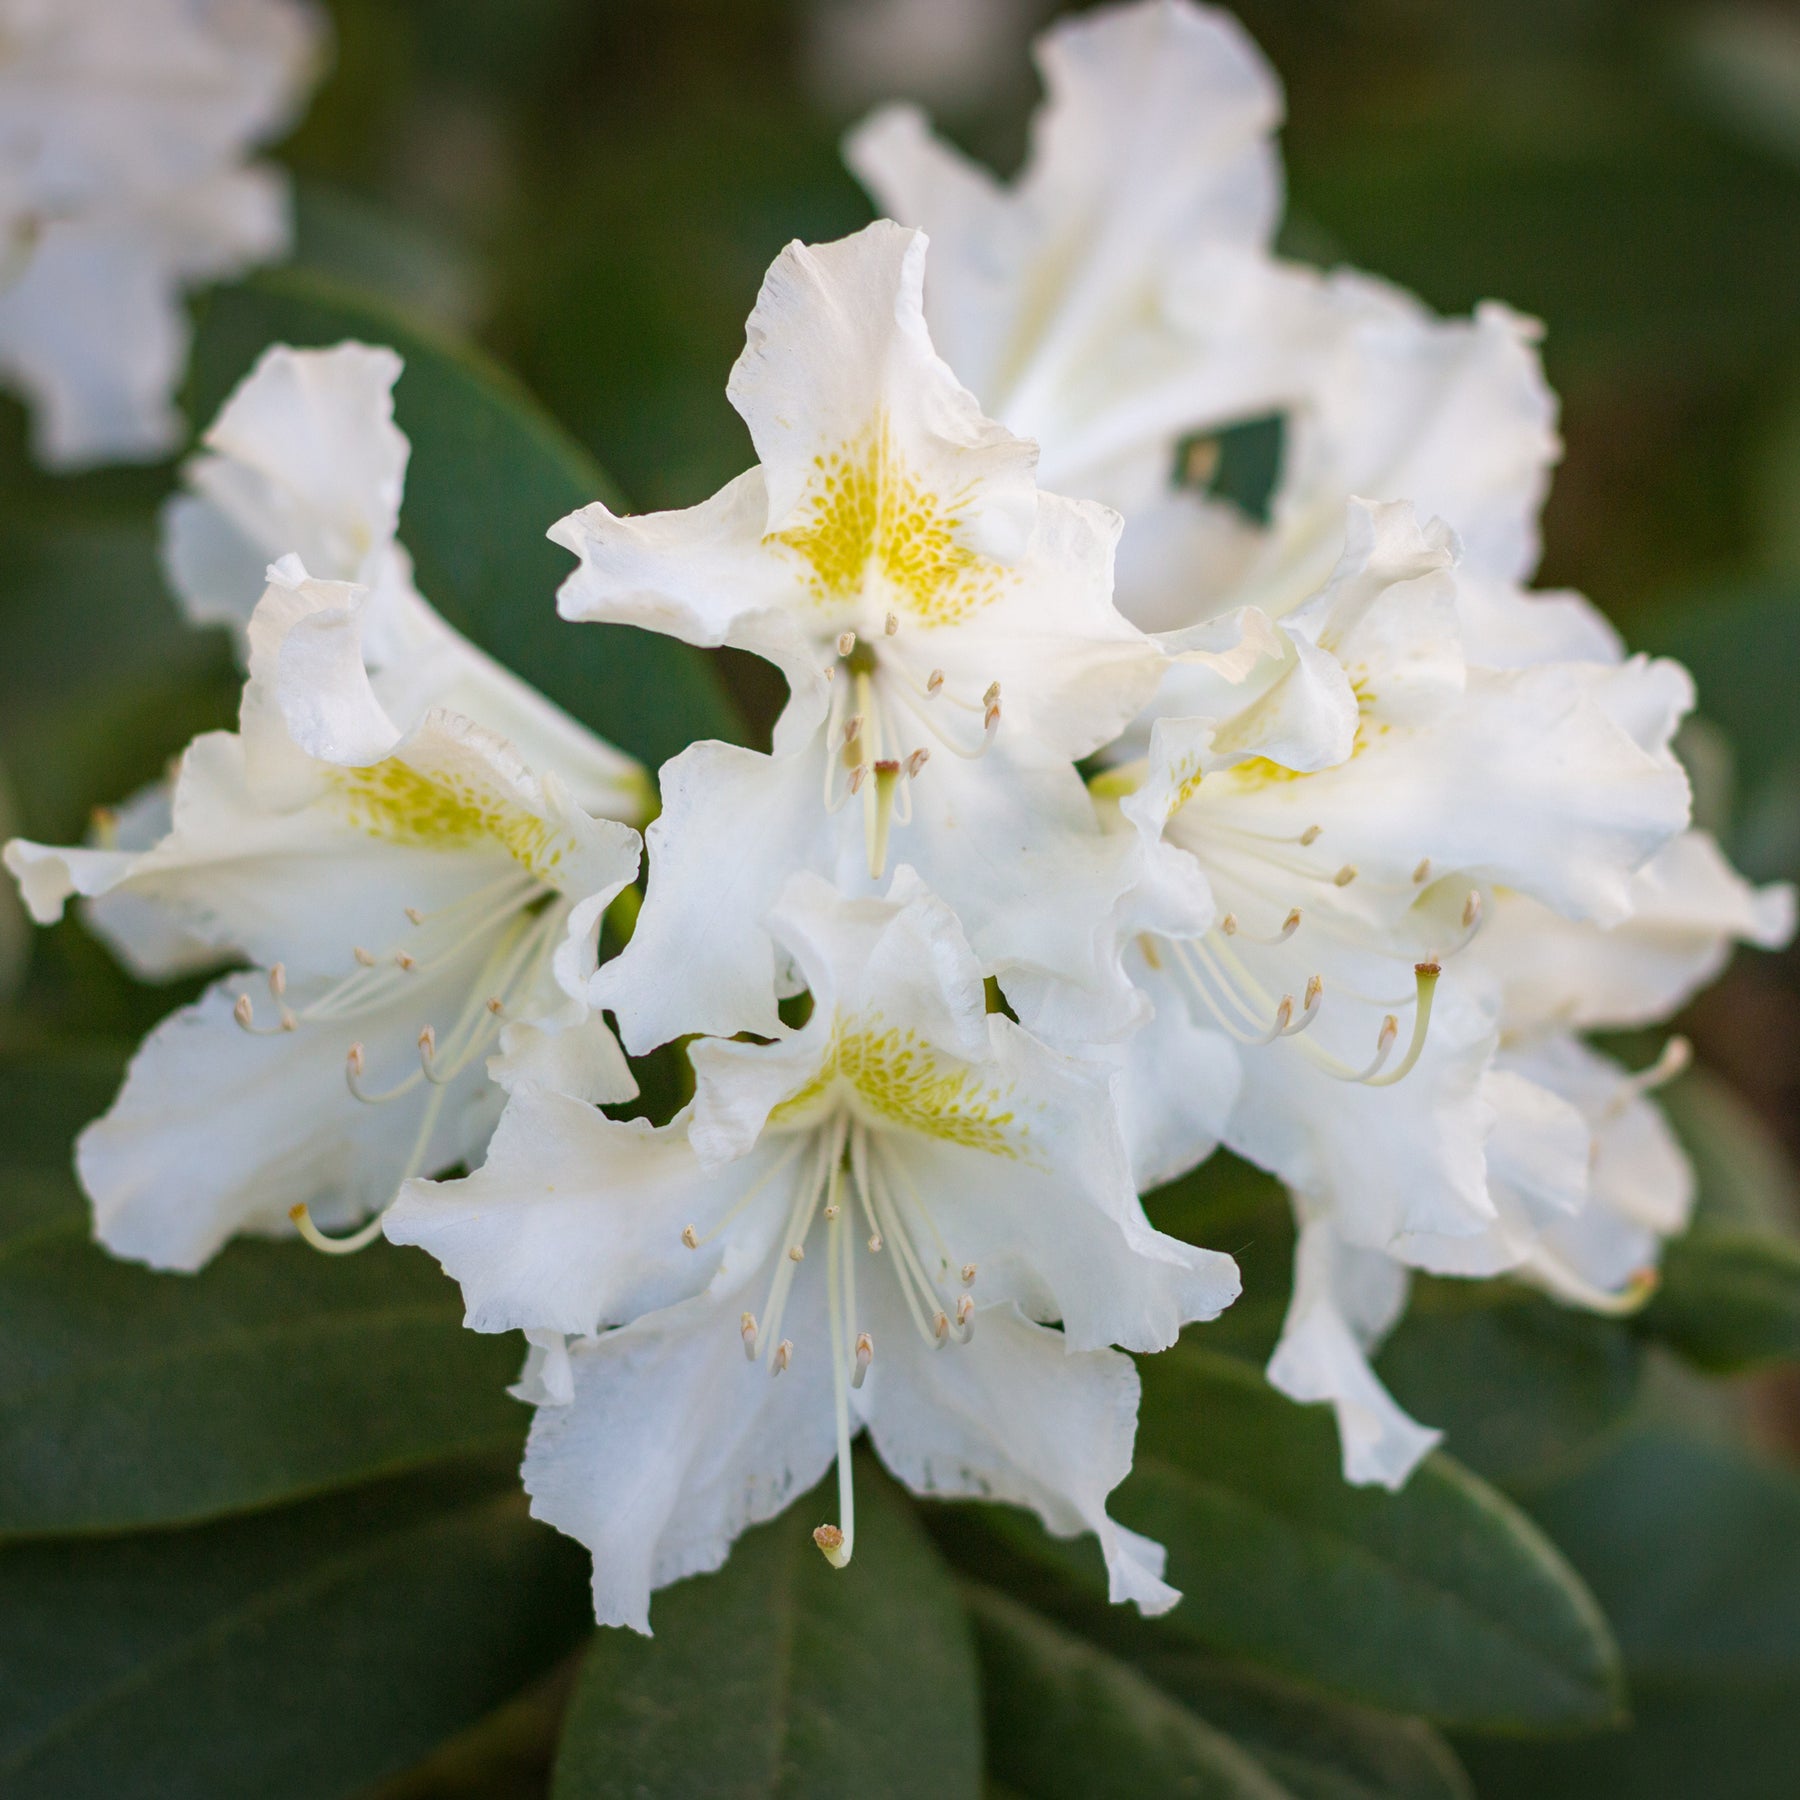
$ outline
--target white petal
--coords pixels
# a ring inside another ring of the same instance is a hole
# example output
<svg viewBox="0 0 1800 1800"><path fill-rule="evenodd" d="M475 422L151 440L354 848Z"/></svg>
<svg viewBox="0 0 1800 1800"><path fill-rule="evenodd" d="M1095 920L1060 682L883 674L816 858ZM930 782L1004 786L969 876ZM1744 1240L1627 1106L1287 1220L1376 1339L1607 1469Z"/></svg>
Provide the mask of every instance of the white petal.
<svg viewBox="0 0 1800 1800"><path fill-rule="evenodd" d="M586 1544L594 1556L593 1597L598 1621L648 1633L651 1590L722 1565L740 1532L778 1513L815 1484L831 1462L836 1444L823 1302L813 1284L798 1287L790 1311L797 1350L789 1370L777 1378L742 1354L735 1305L702 1297L571 1348L574 1400L538 1411L527 1448L523 1474L533 1513Z"/></svg>
<svg viewBox="0 0 1800 1800"><path fill-rule="evenodd" d="M747 346L732 373L727 393L751 430L766 481L768 533L790 527L817 479L818 461L864 439L877 420L891 436L891 453L912 478L955 499L954 542L978 555L1010 563L1023 553L1036 509L1035 447L990 421L932 346L921 307L926 247L924 235L883 220L833 244L788 246L769 269L747 327Z"/></svg>
<svg viewBox="0 0 1800 1800"><path fill-rule="evenodd" d="M1396 1403L1370 1367L1369 1354L1395 1322L1406 1301L1406 1269L1383 1253L1344 1244L1324 1218L1303 1224L1296 1253L1295 1288L1279 1345L1267 1369L1270 1383L1299 1402L1331 1402L1337 1415L1345 1479L1356 1485L1378 1484L1396 1491L1443 1435L1412 1420Z"/></svg>
<svg viewBox="0 0 1800 1800"><path fill-rule="evenodd" d="M613 1121L579 1100L526 1085L510 1098L481 1169L457 1181L409 1181L383 1222L390 1241L423 1245L462 1286L471 1330L498 1331L527 1327L584 1335L699 1294L717 1274L761 1266L792 1195L778 1175L765 1182L766 1207L751 1210L722 1242L695 1252L680 1237L687 1223L704 1235L781 1160L792 1144L776 1139L721 1171L702 1167L688 1142L685 1118L656 1130L642 1120Z"/></svg>
<svg viewBox="0 0 1800 1800"><path fill-rule="evenodd" d="M870 1433L885 1464L915 1492L953 1498L980 1498L1028 1506L1059 1537L1094 1531L1107 1561L1111 1600L1135 1602L1146 1615L1166 1611L1180 1596L1162 1581L1163 1548L1118 1526L1106 1515L1106 1497L1130 1470L1139 1392L1137 1375L1129 1359L1112 1350L1071 1352L1060 1334L1025 1320L1012 1306L988 1306L976 1312L971 1343L934 1352L921 1342L885 1283L869 1297L877 1350L866 1385Z"/></svg>
<svg viewBox="0 0 1800 1800"><path fill-rule="evenodd" d="M95 1207L95 1234L113 1253L166 1268L197 1269L235 1232L286 1230L289 1208L309 1203L324 1224L344 1222L386 1204L403 1176L421 1126L423 1095L383 1106L360 1105L346 1089L344 1067L349 1031L316 1026L251 1039L232 1018L237 994L253 991L251 976L233 976L163 1022L140 1046L115 1104L77 1142L77 1169ZM370 1043L369 1087L379 1090L402 1074L421 1019L455 1017L469 971L466 967L404 991L387 1018L357 1022ZM420 1167L440 1169L473 1154L492 1128L500 1097L477 1064L445 1089L434 1126L420 1150ZM309 994L291 984L289 1002L302 1007Z"/></svg>

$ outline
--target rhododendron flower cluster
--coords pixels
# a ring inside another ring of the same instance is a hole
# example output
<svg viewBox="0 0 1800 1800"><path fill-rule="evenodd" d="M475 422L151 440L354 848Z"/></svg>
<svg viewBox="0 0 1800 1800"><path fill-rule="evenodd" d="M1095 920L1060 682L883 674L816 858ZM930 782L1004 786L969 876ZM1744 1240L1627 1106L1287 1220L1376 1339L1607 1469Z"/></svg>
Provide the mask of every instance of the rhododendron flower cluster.
<svg viewBox="0 0 1800 1800"><path fill-rule="evenodd" d="M95 927L144 973L239 965L152 1034L78 1155L103 1242L159 1266L194 1268L235 1231L298 1228L332 1251L385 1235L427 1249L462 1286L471 1329L524 1332L533 1506L592 1549L598 1618L647 1630L655 1588L722 1563L735 1537L837 1468L837 1511L814 1535L834 1566L855 1551L854 1437L918 1493L1002 1498L1101 1542L1114 1599L1171 1606L1161 1549L1107 1516L1132 1454L1141 1356L1228 1307L1239 1289L1231 1257L1154 1230L1141 1197L1226 1146L1286 1184L1299 1226L1291 1305L1268 1376L1293 1399L1335 1407L1348 1479L1399 1486L1438 1435L1399 1409L1369 1363L1418 1270L1527 1279L1572 1306L1624 1311L1648 1295L1661 1240L1685 1224L1693 1179L1650 1094L1684 1052L1631 1075L1578 1034L1664 1018L1744 940L1774 945L1793 930L1792 895L1748 887L1698 831L1672 738L1694 695L1678 664L1632 656L1580 597L1527 590L1555 430L1528 323L1498 307L1449 323L1361 275L1319 275L1275 257L1277 87L1236 26L1187 0L1141 0L1057 26L1039 50L1048 91L1025 172L1005 186L934 139L916 112L883 111L852 134L848 157L889 217L835 244L789 246L770 267L728 385L757 462L696 507L636 517L595 502L550 527L577 560L557 599L570 632L600 620L767 658L789 689L768 750L700 741L648 776L460 638L419 593L396 534L407 451L388 400L399 361L378 347L270 351L220 413L166 518L166 565L193 617L232 626L248 667L239 731L204 736L88 848L11 844L6 859L40 920L79 894ZM1221 436L1264 417L1281 421L1281 471L1262 519L1208 491ZM637 1117L631 1057L680 1057L692 1095L670 1118Z"/></svg>

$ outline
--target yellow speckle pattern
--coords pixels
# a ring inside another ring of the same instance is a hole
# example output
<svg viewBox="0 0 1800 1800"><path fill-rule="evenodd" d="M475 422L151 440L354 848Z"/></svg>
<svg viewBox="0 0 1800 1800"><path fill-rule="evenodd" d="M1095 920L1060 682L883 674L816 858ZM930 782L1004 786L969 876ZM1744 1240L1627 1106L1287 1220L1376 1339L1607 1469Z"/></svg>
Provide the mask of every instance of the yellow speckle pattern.
<svg viewBox="0 0 1800 1800"><path fill-rule="evenodd" d="M1203 781L1203 772L1196 759L1188 758L1170 795L1165 812L1165 819L1172 819L1193 797L1201 788Z"/></svg>
<svg viewBox="0 0 1800 1800"><path fill-rule="evenodd" d="M808 583L823 605L859 598L874 575L885 583L884 602L896 601L918 626L955 625L994 600L1011 577L1008 570L961 545L956 538L968 492L945 497L928 488L905 464L885 415L879 415L862 437L818 456L796 523L767 539L797 553L809 567Z"/></svg>
<svg viewBox="0 0 1800 1800"><path fill-rule="evenodd" d="M884 1027L879 1017L863 1021L838 1021L824 1059L810 1081L771 1111L770 1122L776 1125L806 1112L840 1081L851 1087L864 1106L890 1125L1009 1160L1025 1158L1030 1134L1001 1089L982 1080L972 1067L945 1058L908 1029Z"/></svg>
<svg viewBox="0 0 1800 1800"><path fill-rule="evenodd" d="M393 756L375 764L337 772L338 796L357 828L386 841L416 847L472 847L487 839L533 873L548 880L561 863L570 841L566 833L494 789L448 773L428 774Z"/></svg>

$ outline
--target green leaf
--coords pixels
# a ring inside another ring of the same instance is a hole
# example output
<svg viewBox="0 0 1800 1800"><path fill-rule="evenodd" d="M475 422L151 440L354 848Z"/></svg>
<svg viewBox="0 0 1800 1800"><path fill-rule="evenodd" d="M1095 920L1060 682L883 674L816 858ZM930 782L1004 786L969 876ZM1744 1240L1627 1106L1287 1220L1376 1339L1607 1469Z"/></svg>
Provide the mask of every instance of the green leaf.
<svg viewBox="0 0 1800 1800"><path fill-rule="evenodd" d="M1640 1800L1770 1800L1792 1794L1800 1755L1800 1482L1791 1471L1763 1465L1732 1446L1706 1443L1658 1426L1635 1433L1608 1455L1535 1502L1538 1515L1595 1587L1619 1633L1631 1686L1632 1729L1577 1743L1540 1746L1469 1742L1464 1750L1485 1800L1583 1800L1614 1794Z"/></svg>
<svg viewBox="0 0 1800 1800"><path fill-rule="evenodd" d="M1704 1069L1696 1067L1657 1096L1693 1162L1699 1191L1695 1214L1696 1226L1718 1226L1787 1235L1800 1241L1800 1179L1781 1140L1759 1114L1724 1081Z"/></svg>
<svg viewBox="0 0 1800 1800"><path fill-rule="evenodd" d="M953 1584L902 1497L866 1456L857 1469L858 1526L855 1558L844 1572L830 1569L809 1533L830 1508L823 1488L736 1542L723 1571L666 1588L653 1601L654 1638L602 1629L587 1657L566 1727L554 1781L554 1800L607 1800L653 1794L660 1800L827 1800L922 1796L954 1800L979 1794L981 1758L973 1648Z"/></svg>
<svg viewBox="0 0 1800 1800"><path fill-rule="evenodd" d="M508 1466L386 1484L248 1520L98 1543L13 1546L0 1556L0 1790L38 1800L160 1800L176 1794L234 1800L336 1800L404 1768L523 1688L577 1643L589 1619L576 1548L530 1520Z"/></svg>
<svg viewBox="0 0 1800 1800"><path fill-rule="evenodd" d="M1698 1367L1714 1373L1727 1373L1773 1361L1800 1358L1800 1245L1790 1239L1729 1228L1699 1226L1667 1248L1658 1294L1638 1320L1642 1330L1666 1343Z"/></svg>
<svg viewBox="0 0 1800 1800"><path fill-rule="evenodd" d="M1343 1484L1334 1424L1328 1411L1294 1406L1241 1363L1184 1345L1143 1363L1144 1397L1134 1472L1117 1495L1116 1516L1168 1546L1168 1577L1186 1596L1162 1627L1172 1635L1368 1704L1452 1724L1558 1730L1606 1721L1621 1705L1617 1656L1598 1606L1558 1551L1512 1503L1444 1455L1428 1457L1399 1495ZM1088 1542L1060 1546L1011 1515L995 1514L997 1526L1017 1549L1101 1585L1098 1557Z"/></svg>
<svg viewBox="0 0 1800 1800"><path fill-rule="evenodd" d="M972 1586L965 1591L981 1655L989 1767L1005 1787L1030 1800L1136 1800L1149 1795L1185 1795L1200 1800L1295 1800L1297 1791L1279 1784L1247 1752L1123 1662L989 1588Z"/></svg>
<svg viewBox="0 0 1800 1800"><path fill-rule="evenodd" d="M34 1087L0 1079L0 1124L16 1166L0 1174L0 1535L111 1531L215 1518L478 1452L519 1452L527 1411L503 1392L520 1359L517 1340L463 1331L458 1293L426 1258L379 1243L354 1258L325 1258L296 1243L238 1242L195 1277L161 1274L115 1259L89 1241L89 1213L67 1169L69 1131L104 1106L116 1079L72 1066L40 1132L13 1136L12 1124L33 1112ZM56 1089L57 1063L42 1064L43 1088Z"/></svg>
<svg viewBox="0 0 1800 1800"><path fill-rule="evenodd" d="M1440 1428L1460 1459L1488 1480L1511 1486L1543 1481L1624 1419L1639 1389L1642 1343L1624 1326L1567 1308L1512 1284L1455 1282L1418 1278L1407 1315L1378 1358L1379 1375L1410 1414Z"/></svg>
<svg viewBox="0 0 1800 1800"><path fill-rule="evenodd" d="M704 655L667 637L625 626L569 624L555 614L554 592L573 565L543 534L555 520L597 498L620 504L603 473L510 377L474 352L403 319L367 297L296 271L265 275L215 296L206 309L194 353L192 412L207 421L267 344L322 345L352 338L392 345L407 361L396 391L396 417L414 444L400 529L423 593L456 627L593 728L653 768L697 738L734 735L738 720Z"/></svg>

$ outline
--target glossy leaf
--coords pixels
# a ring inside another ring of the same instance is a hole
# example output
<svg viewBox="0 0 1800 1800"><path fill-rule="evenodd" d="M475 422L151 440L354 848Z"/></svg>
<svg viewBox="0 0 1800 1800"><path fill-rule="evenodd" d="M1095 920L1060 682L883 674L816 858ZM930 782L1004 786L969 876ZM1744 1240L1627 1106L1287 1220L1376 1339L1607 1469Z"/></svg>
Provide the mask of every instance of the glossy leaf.
<svg viewBox="0 0 1800 1800"><path fill-rule="evenodd" d="M503 1392L521 1356L516 1340L464 1332L458 1294L425 1257L379 1244L353 1258L325 1258L296 1243L239 1242L196 1276L163 1275L113 1258L90 1241L88 1211L67 1170L69 1133L109 1099L113 1082L97 1067L38 1065L48 1104L16 1070L0 1081L0 1114L14 1166L0 1171L0 1535L111 1531L199 1520L265 1506L480 1451L518 1453L527 1411ZM46 1114L36 1134L11 1128L34 1114L34 1096Z"/></svg>
<svg viewBox="0 0 1800 1800"><path fill-rule="evenodd" d="M391 344L407 362L396 392L396 417L414 444L400 528L422 592L457 626L520 675L653 769L695 738L733 735L736 717L703 654L663 636L628 627L568 624L556 615L553 593L573 564L544 534L557 518L597 498L619 503L602 471L511 378L470 350L423 330L356 292L289 270L216 295L206 312L195 351L192 411L205 421L270 341L313 346L352 338Z"/></svg>
<svg viewBox="0 0 1800 1800"><path fill-rule="evenodd" d="M1543 1480L1624 1419L1638 1390L1643 1346L1628 1329L1509 1284L1438 1281L1416 1279L1408 1312L1378 1360L1380 1376L1407 1412L1445 1431L1444 1442L1461 1461L1489 1480L1510 1486Z"/></svg>
<svg viewBox="0 0 1800 1800"><path fill-rule="evenodd" d="M554 1781L554 1800L611 1800L653 1794L660 1800L882 1800L931 1795L932 1800L970 1800L980 1792L981 1753L973 1649L953 1583L898 1490L864 1457L857 1475L858 1525L855 1557L846 1571L832 1571L811 1541L810 1531L832 1508L825 1488L794 1502L781 1517L739 1538L721 1572L667 1587L652 1601L653 1638L602 1629L589 1652L567 1723Z"/></svg>
<svg viewBox="0 0 1800 1800"><path fill-rule="evenodd" d="M1510 1501L1441 1453L1426 1460L1399 1495L1344 1485L1330 1413L1292 1405L1241 1363L1183 1346L1141 1364L1145 1386L1135 1470L1116 1498L1116 1516L1169 1547L1168 1577L1186 1596L1161 1627L1180 1638L1368 1704L1451 1723L1549 1730L1591 1725L1615 1716L1621 1703L1616 1651L1594 1600L1552 1544ZM1013 1515L995 1514L996 1527L1023 1553L1100 1583L1098 1559L1086 1541L1062 1546Z"/></svg>
<svg viewBox="0 0 1800 1800"><path fill-rule="evenodd" d="M381 1485L251 1519L77 1546L66 1543L14 1546L0 1556L0 1790L38 1800L158 1800L177 1794L228 1800L337 1800L405 1767L527 1685L578 1642L589 1614L575 1548L529 1518L509 1466Z"/></svg>
<svg viewBox="0 0 1800 1800"><path fill-rule="evenodd" d="M1719 1374L1778 1360L1800 1358L1800 1245L1789 1238L1702 1225L1671 1245L1665 1256L1660 1290L1641 1318L1641 1329L1665 1342L1698 1367Z"/></svg>
<svg viewBox="0 0 1800 1800"><path fill-rule="evenodd" d="M1277 1782L1249 1754L1125 1663L989 1588L970 1587L966 1595L980 1650L990 1769L1008 1789L1031 1800L1134 1800L1147 1795L1181 1794L1200 1800L1296 1800L1296 1791Z"/></svg>
<svg viewBox="0 0 1800 1800"><path fill-rule="evenodd" d="M1639 1800L1774 1800L1792 1793L1800 1754L1800 1479L1737 1450L1656 1427L1642 1431L1535 1503L1539 1516L1601 1595L1625 1653L1633 1711L1632 1729L1578 1741L1541 1746L1470 1742L1465 1748L1484 1800L1585 1800L1604 1794Z"/></svg>

